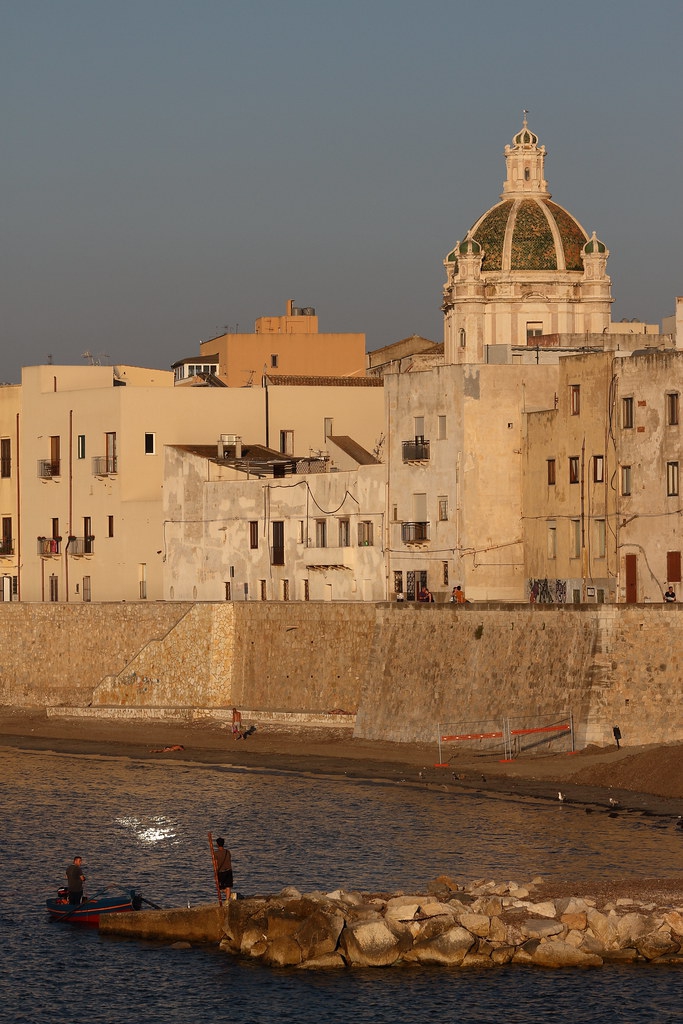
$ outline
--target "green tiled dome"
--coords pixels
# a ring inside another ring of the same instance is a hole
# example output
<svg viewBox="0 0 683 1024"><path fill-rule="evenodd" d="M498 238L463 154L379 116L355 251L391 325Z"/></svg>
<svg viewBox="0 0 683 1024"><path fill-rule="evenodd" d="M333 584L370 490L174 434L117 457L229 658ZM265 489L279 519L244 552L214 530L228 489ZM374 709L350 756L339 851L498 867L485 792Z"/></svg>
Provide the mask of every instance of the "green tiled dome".
<svg viewBox="0 0 683 1024"><path fill-rule="evenodd" d="M556 270L583 271L581 252L588 241L588 236L580 225L566 210L544 197L530 197L516 200L505 200L490 209L474 226L468 236L481 246L484 253L482 271L548 271Z"/></svg>

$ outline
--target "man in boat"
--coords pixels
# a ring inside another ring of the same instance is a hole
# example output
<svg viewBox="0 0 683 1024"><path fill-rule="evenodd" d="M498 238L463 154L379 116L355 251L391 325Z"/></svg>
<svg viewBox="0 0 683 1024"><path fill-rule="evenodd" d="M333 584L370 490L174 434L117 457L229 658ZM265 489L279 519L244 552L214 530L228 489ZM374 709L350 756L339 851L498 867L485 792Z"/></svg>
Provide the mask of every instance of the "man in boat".
<svg viewBox="0 0 683 1024"><path fill-rule="evenodd" d="M233 883L233 874L232 869L231 854L229 850L225 848L225 840L221 837L216 840L215 862L219 886L224 892L226 901L230 899L231 891Z"/></svg>
<svg viewBox="0 0 683 1024"><path fill-rule="evenodd" d="M68 865L66 869L66 874L68 886L68 891L69 903L77 905L81 903L83 898L83 886L85 881L85 877L82 872L82 857L78 855L74 857L72 864Z"/></svg>

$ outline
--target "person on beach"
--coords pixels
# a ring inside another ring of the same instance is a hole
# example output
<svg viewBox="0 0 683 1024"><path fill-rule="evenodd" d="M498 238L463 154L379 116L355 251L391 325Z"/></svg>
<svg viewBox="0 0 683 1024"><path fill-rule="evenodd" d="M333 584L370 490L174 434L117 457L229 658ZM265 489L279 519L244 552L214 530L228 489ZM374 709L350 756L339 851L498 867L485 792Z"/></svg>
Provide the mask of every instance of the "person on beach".
<svg viewBox="0 0 683 1024"><path fill-rule="evenodd" d="M235 707L233 707L232 712L232 734L234 739L238 739L241 729L241 712Z"/></svg>
<svg viewBox="0 0 683 1024"><path fill-rule="evenodd" d="M222 891L223 889L226 902L230 899L233 882L233 877L231 855L230 851L225 846L225 838L219 837L216 841L216 849L214 854L219 886Z"/></svg>
<svg viewBox="0 0 683 1024"><path fill-rule="evenodd" d="M74 857L72 864L67 866L66 870L69 904L79 905L83 899L83 886L85 881L85 877L82 872L82 857L78 855Z"/></svg>

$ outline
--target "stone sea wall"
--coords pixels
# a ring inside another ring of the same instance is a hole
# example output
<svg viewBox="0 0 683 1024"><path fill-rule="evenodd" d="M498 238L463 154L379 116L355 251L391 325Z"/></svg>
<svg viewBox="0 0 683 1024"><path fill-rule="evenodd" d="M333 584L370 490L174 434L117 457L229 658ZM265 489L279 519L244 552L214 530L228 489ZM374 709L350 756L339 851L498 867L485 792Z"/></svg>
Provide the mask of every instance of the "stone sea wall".
<svg viewBox="0 0 683 1024"><path fill-rule="evenodd" d="M303 893L289 887L277 895L231 900L228 905L110 915L101 919L100 930L132 937L183 943L219 941L224 952L258 960L272 966L305 968L378 967L419 964L453 967L491 967L508 963L553 967L595 967L607 962L642 962L683 965L683 908L661 893L645 899L617 898L610 900L587 896L547 897L538 878L525 884L479 880L463 887L443 875L423 892L411 894L364 894L344 891Z"/></svg>
<svg viewBox="0 0 683 1024"><path fill-rule="evenodd" d="M625 745L683 740L683 608L675 606L412 605L349 603L156 603L146 604L0 604L0 703L24 706L85 705L153 710L176 708L227 709L234 704L255 711L319 714L342 709L355 715L355 735L366 739L434 742L439 728L457 732L499 727L504 717L573 714L578 745L612 742L612 725L619 725Z"/></svg>

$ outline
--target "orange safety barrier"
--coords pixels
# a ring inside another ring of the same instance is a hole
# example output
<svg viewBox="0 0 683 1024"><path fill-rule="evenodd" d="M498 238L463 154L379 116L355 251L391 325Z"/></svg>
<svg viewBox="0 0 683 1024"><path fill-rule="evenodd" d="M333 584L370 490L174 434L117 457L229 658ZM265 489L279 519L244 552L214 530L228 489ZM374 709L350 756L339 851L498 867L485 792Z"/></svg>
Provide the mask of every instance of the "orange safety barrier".
<svg viewBox="0 0 683 1024"><path fill-rule="evenodd" d="M482 739L503 738L503 731L495 731L495 732L459 734L457 735L441 735L441 742L447 742L465 740Z"/></svg>

